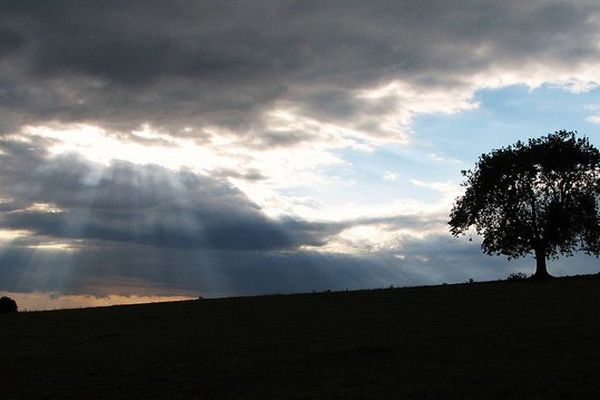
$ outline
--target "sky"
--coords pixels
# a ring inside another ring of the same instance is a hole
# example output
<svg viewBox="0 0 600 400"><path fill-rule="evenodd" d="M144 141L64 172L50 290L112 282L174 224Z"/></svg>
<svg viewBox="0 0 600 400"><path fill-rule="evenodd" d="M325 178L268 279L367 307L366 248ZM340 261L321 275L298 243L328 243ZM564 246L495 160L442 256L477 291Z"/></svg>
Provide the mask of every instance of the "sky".
<svg viewBox="0 0 600 400"><path fill-rule="evenodd" d="M462 193L460 170L472 168L479 155L524 139L546 135L560 129L575 130L600 147L600 5L595 1L252 1L90 1L83 7L79 1L4 1L0 2L0 294L15 298L22 309L32 310L195 298L421 285L507 278L511 272L533 273L532 257L513 261L481 254L480 239L453 238L448 231L448 214L456 197ZM598 259L578 255L549 262L550 273L563 275L600 272Z"/></svg>

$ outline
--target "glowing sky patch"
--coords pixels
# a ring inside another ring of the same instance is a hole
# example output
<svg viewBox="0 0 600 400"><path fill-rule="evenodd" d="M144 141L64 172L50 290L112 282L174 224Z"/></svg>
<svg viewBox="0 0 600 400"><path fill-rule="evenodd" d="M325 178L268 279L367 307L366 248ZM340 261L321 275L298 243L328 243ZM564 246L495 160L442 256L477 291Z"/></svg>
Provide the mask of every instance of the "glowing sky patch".
<svg viewBox="0 0 600 400"><path fill-rule="evenodd" d="M60 295L49 293L14 293L8 292L5 294L16 300L19 306L19 311L31 311L78 308L111 306L115 305L136 304L173 301L194 300L198 297L186 296L157 296L131 295L127 296L113 295L109 295L105 297L99 297L80 295Z"/></svg>

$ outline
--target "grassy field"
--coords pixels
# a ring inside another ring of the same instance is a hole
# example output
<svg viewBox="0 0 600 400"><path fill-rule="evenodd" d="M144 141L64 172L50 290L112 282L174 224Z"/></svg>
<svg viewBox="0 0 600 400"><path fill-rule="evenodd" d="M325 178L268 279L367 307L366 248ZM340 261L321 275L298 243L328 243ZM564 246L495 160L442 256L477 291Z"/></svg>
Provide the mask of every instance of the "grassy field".
<svg viewBox="0 0 600 400"><path fill-rule="evenodd" d="M475 398L582 399L597 398L600 388L600 277L561 278L547 282L497 282L352 292L238 298L0 315L0 398L5 399L55 398L70 399L200 398L205 399L328 399Z"/></svg>

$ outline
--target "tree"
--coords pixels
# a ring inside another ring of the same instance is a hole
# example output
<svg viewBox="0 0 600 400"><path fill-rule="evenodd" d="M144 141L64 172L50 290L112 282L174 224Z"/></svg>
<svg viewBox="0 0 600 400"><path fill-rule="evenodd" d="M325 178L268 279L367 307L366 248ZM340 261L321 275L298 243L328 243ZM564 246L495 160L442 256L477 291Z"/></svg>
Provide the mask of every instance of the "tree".
<svg viewBox="0 0 600 400"><path fill-rule="evenodd" d="M450 231L455 236L467 233L472 226L483 239L481 247L485 254L506 255L509 260L533 253L536 259L536 269L533 278L549 278L545 259L572 255L574 250L580 250L589 255L600 255L600 216L599 212L600 178L600 152L585 138L577 138L576 133L561 130L547 136L522 142L481 155L473 170L461 171L466 180L463 185L466 189L464 195L457 199L450 213Z"/></svg>
<svg viewBox="0 0 600 400"><path fill-rule="evenodd" d="M0 313L10 313L17 312L18 309L17 304L14 300L8 297L1 297L0 300Z"/></svg>

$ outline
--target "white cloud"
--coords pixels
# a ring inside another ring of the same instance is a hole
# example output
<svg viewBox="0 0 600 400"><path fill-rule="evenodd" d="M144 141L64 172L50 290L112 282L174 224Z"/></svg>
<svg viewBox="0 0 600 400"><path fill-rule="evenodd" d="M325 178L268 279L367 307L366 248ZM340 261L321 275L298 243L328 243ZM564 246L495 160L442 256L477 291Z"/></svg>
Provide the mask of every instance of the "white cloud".
<svg viewBox="0 0 600 400"><path fill-rule="evenodd" d="M453 158L448 157L435 153L430 153L430 158L434 161L442 163L455 164L464 164L464 162L460 160Z"/></svg>
<svg viewBox="0 0 600 400"><path fill-rule="evenodd" d="M428 182L420 180L415 179L411 179L410 182L417 187L421 187L430 189L439 192L441 196L441 201L447 201L455 198L461 194L463 190L460 185L455 182L450 181L444 182Z"/></svg>
<svg viewBox="0 0 600 400"><path fill-rule="evenodd" d="M391 182L397 181L399 179L399 175L396 173L390 171L386 171L383 176L383 180Z"/></svg>
<svg viewBox="0 0 600 400"><path fill-rule="evenodd" d="M600 115L593 115L586 117L586 121L593 124L600 124Z"/></svg>
<svg viewBox="0 0 600 400"><path fill-rule="evenodd" d="M374 225L361 225L352 227L345 230L332 239L324 246L315 248L316 251L349 254L365 254L382 251L400 251L402 248L402 240L405 234L400 231L386 229L386 224L376 224Z"/></svg>
<svg viewBox="0 0 600 400"><path fill-rule="evenodd" d="M22 131L23 138L27 139L44 138L53 140L48 149L52 154L77 153L91 160L107 165L114 160L123 160L138 164L155 164L175 170L182 168L189 168L195 171L212 170L218 168L233 168L237 165L232 157L222 156L213 148L198 145L192 140L166 136L152 130L150 126L145 126L140 130L136 130L132 132L134 136L143 137L151 141L148 143L131 141L131 136L118 137L102 127L86 124L55 124L51 125L25 126ZM166 143L162 141L153 144L152 140L165 139Z"/></svg>

